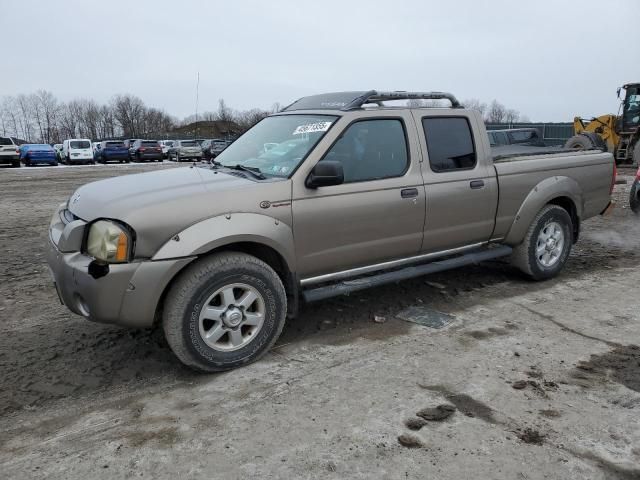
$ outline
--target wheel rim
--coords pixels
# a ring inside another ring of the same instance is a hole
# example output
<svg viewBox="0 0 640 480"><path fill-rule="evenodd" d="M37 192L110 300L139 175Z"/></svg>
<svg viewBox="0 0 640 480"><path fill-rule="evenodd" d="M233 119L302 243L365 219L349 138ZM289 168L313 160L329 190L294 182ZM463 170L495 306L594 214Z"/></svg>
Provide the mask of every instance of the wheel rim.
<svg viewBox="0 0 640 480"><path fill-rule="evenodd" d="M235 283L219 288L209 297L200 311L199 320L199 332L203 341L212 349L226 352L236 350L245 346L253 340L261 329L264 323L266 307L263 297L254 287L241 283Z"/></svg>
<svg viewBox="0 0 640 480"><path fill-rule="evenodd" d="M539 233L536 245L536 258L540 265L546 268L552 267L559 261L563 251L565 242L565 238L564 231L559 223L555 222L550 222L543 227Z"/></svg>

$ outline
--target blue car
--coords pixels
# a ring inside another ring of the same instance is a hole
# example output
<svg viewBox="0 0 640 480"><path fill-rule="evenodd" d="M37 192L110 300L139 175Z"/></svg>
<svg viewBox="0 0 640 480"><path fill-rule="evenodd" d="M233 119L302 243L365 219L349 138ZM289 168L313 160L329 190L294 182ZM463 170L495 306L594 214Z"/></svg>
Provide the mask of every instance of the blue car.
<svg viewBox="0 0 640 480"><path fill-rule="evenodd" d="M125 145L123 141L102 141L96 148L94 156L95 161L105 164L110 161L126 162L129 163L129 150Z"/></svg>
<svg viewBox="0 0 640 480"><path fill-rule="evenodd" d="M25 144L20 146L20 160L27 166L31 166L39 164L45 164L57 166L58 164L56 153L53 147L47 144Z"/></svg>

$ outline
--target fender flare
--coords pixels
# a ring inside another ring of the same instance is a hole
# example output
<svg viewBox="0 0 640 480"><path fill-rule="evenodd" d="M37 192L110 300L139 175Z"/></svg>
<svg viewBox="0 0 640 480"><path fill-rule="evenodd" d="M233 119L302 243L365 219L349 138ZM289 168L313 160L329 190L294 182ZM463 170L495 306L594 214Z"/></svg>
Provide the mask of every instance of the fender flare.
<svg viewBox="0 0 640 480"><path fill-rule="evenodd" d="M556 198L565 197L569 198L575 206L578 219L582 218L582 213L584 208L582 191L579 185L574 179L564 176L554 176L545 179L538 183L529 193L525 198L522 203L505 238L504 243L513 246L518 245L522 242L531 223L539 211L547 204L551 202Z"/></svg>
<svg viewBox="0 0 640 480"><path fill-rule="evenodd" d="M173 236L155 253L151 260L160 260L201 255L219 247L240 242L249 242L266 245L276 251L285 261L290 271L295 273L295 249L292 230L290 226L278 219L265 215L253 213L233 213L206 219L190 226Z"/></svg>

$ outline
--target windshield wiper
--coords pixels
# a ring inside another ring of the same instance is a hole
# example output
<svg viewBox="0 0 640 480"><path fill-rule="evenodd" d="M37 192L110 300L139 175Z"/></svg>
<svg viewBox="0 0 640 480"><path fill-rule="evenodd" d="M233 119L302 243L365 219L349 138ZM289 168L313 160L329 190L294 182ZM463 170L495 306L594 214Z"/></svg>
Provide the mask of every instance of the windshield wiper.
<svg viewBox="0 0 640 480"><path fill-rule="evenodd" d="M215 159L211 158L209 162L213 169L214 168L219 168L223 166L221 162L216 161Z"/></svg>
<svg viewBox="0 0 640 480"><path fill-rule="evenodd" d="M262 180L266 179L266 176L261 172L259 168L255 167L248 167L243 165L237 164L234 166L227 166L225 167L229 168L249 173L251 175L255 178Z"/></svg>

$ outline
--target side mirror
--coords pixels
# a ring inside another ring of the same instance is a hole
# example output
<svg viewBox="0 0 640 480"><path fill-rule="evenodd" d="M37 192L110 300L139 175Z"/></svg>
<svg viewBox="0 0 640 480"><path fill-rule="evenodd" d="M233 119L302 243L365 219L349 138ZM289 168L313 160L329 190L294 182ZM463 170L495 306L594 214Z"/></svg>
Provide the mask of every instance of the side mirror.
<svg viewBox="0 0 640 480"><path fill-rule="evenodd" d="M307 178L305 184L307 188L313 189L324 186L341 185L344 181L344 176L342 163L338 161L325 160L317 163Z"/></svg>

